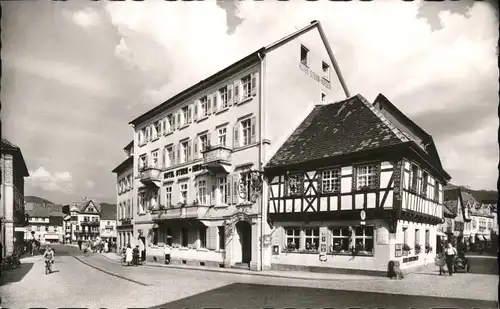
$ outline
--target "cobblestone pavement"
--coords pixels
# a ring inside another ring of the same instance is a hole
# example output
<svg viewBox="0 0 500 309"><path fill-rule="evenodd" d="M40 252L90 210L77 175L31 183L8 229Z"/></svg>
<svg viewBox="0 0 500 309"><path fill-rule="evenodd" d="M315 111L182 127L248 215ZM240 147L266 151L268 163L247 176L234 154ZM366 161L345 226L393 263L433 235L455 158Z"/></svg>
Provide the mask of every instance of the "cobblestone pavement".
<svg viewBox="0 0 500 309"><path fill-rule="evenodd" d="M279 302L280 298L285 297L284 291L294 291L293 287L310 288L310 298L318 293L329 294L318 289L336 289L330 293L352 293L353 305L360 296L353 292L376 292L398 294L422 295L468 299L497 301L498 277L489 275L459 274L452 277L441 277L434 274L414 274L400 281L372 277L370 281L359 277L348 281L341 277L317 281L286 278L257 276L249 274L201 271L164 267L141 266L137 267L126 267L99 254L84 258L76 248L62 246L55 249L57 254L54 274L45 276L41 256L24 258L21 269L6 271L2 276L2 285L0 289L3 308L27 308L32 307L55 308L70 307L107 308L154 307L164 303L166 308L171 308L168 303L181 305L183 300L193 302L199 297L208 297L213 290L215 298L221 293L233 301L226 304L233 304L235 299L240 300L239 294L230 294L236 283L243 287L271 285L267 291L276 291L268 299L267 306L276 307L288 306L288 302ZM391 295L378 294L382 304L391 302ZM300 295L306 298L305 294L288 292L288 295ZM219 304L223 308L233 308L234 306ZM250 291L241 301L253 295ZM477 302L476 307L480 305L485 303ZM321 298L328 301L332 298ZM317 274L307 274L312 277ZM259 291L259 287L252 290ZM249 304L253 303L245 300Z"/></svg>

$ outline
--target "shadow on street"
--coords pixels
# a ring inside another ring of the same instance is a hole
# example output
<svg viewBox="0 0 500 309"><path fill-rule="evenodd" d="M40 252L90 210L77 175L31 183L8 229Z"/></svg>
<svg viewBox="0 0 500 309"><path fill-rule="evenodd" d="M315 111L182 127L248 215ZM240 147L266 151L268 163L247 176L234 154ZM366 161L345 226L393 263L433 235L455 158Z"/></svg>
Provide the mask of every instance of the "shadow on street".
<svg viewBox="0 0 500 309"><path fill-rule="evenodd" d="M11 283L15 283L21 281L32 269L35 263L31 263L26 262L22 263L21 262L21 267L17 269L2 270L2 273L0 279L0 286L7 285Z"/></svg>
<svg viewBox="0 0 500 309"><path fill-rule="evenodd" d="M170 309L183 308L195 309L200 308L247 308L282 307L304 308L319 307L348 308L352 307L367 308L376 308L380 307L397 309L402 308L433 308L437 307L472 308L496 308L496 303L489 301L422 296L388 294L369 292L337 290L296 287L235 283L172 302L149 308L154 309L166 308Z"/></svg>

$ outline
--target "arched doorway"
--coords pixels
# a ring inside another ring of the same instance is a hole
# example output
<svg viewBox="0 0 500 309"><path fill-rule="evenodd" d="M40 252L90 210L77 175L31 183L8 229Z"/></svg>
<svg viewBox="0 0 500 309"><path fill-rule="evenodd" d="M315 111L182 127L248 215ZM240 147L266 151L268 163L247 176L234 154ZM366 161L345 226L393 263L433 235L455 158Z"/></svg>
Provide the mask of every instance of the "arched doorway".
<svg viewBox="0 0 500 309"><path fill-rule="evenodd" d="M236 230L238 234L241 248L241 263L249 264L251 260L252 239L251 232L251 225L246 221L239 221L236 225Z"/></svg>

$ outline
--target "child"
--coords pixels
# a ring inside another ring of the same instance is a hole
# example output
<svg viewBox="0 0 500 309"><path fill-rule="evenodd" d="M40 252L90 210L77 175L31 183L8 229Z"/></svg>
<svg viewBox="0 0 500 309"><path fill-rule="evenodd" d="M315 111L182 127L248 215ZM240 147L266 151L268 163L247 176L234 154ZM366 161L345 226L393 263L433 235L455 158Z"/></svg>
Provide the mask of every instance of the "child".
<svg viewBox="0 0 500 309"><path fill-rule="evenodd" d="M435 265L439 267L439 275L441 275L445 274L444 268L445 262L445 258L444 253L438 253L435 260Z"/></svg>

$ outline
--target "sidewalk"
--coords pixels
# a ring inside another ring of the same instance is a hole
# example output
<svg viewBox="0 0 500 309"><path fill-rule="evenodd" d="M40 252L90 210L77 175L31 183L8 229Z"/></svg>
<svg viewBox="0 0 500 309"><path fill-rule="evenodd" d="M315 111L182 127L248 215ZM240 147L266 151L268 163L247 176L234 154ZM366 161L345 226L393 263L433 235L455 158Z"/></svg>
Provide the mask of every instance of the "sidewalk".
<svg viewBox="0 0 500 309"><path fill-rule="evenodd" d="M157 262L147 262L142 266L157 267L191 270L226 273L269 277L308 280L346 280L385 280L385 277L379 277L360 275L337 274L329 273L318 273L286 271L274 271L270 270L261 272L242 269L209 267L185 265L167 265ZM122 258L115 253L101 253L101 255L117 263L121 263Z"/></svg>

